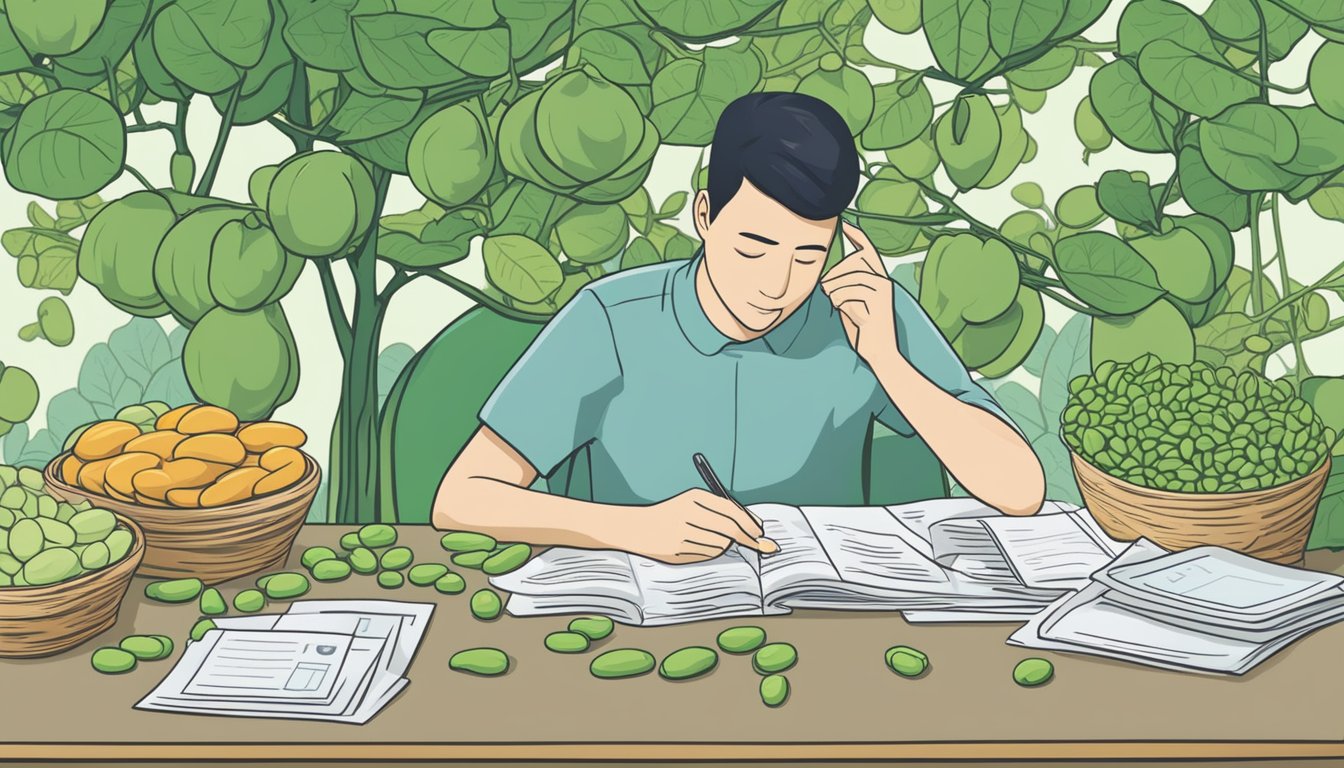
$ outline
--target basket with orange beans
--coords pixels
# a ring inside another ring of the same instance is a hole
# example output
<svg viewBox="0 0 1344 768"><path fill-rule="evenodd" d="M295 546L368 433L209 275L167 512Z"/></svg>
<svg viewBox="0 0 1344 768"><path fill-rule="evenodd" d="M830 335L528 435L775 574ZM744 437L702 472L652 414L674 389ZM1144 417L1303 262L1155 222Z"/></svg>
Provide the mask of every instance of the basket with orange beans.
<svg viewBox="0 0 1344 768"><path fill-rule="evenodd" d="M145 419L111 418L84 426L67 441L67 448L47 465L44 476L51 493L69 500L84 499L135 520L145 532L146 552L138 574L162 578L196 577L207 583L216 583L282 566L317 491L321 470L313 458L300 450L308 437L298 426L278 421L241 422L233 412L214 405L194 403L167 410L152 408Z"/></svg>

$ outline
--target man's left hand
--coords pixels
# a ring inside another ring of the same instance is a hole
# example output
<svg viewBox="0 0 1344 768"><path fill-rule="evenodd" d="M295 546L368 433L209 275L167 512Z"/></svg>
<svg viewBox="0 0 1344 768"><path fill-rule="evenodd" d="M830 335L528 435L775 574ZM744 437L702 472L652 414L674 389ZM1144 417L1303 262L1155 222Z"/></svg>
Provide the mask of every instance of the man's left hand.
<svg viewBox="0 0 1344 768"><path fill-rule="evenodd" d="M820 283L822 288L839 312L850 344L860 356L871 365L877 360L898 353L894 318L893 281L885 272L877 252L865 234L858 227L842 221L842 233L858 249L835 265Z"/></svg>

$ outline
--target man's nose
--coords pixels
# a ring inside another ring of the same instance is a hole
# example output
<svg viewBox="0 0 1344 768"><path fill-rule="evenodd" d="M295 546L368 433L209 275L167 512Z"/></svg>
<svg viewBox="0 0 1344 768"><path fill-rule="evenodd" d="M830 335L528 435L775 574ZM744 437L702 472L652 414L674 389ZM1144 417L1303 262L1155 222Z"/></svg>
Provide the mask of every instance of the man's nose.
<svg viewBox="0 0 1344 768"><path fill-rule="evenodd" d="M762 295L771 300L779 300L787 294L791 276L793 260L791 256L782 266L772 265L768 267L760 282L759 289Z"/></svg>

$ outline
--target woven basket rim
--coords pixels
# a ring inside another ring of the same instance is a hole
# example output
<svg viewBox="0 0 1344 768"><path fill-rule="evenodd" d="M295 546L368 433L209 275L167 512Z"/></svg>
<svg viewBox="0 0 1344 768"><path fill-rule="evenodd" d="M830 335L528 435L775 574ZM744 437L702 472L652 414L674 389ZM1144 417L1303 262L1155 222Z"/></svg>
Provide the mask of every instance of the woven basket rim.
<svg viewBox="0 0 1344 768"><path fill-rule="evenodd" d="M145 552L145 536L141 528L134 520L123 514L109 509L119 523L126 525L132 531L133 543L126 556L116 562L69 580L47 585L33 585L0 587L0 601L7 594L22 594L26 597L30 597L40 590L65 590L88 585L112 572L129 561L135 561L136 565L131 568L132 577ZM119 574L114 578L122 578Z"/></svg>
<svg viewBox="0 0 1344 768"><path fill-rule="evenodd" d="M1220 493L1174 491L1138 485L1110 474L1092 464L1077 453L1065 442L1065 446L1074 462L1081 465L1103 477L1109 482L1131 492L1138 491L1175 498L1194 497L1210 500L1244 501L1262 496L1270 492L1283 490L1297 485L1304 484L1320 475L1328 475L1332 462L1332 456L1327 453L1323 462L1310 473L1280 484L1252 490Z"/></svg>
<svg viewBox="0 0 1344 768"><path fill-rule="evenodd" d="M214 514L235 511L244 511L264 500L269 507L290 501L291 496L301 495L306 486L313 482L320 469L314 457L299 449L305 460L304 472L298 480L286 487L261 497L251 497L228 504L209 507L189 507L185 508L161 507L126 501L90 491L67 483L56 474L57 469L65 458L72 455L72 451L63 451L53 458L43 470L44 480L64 492L83 497L95 502L104 500L113 505L148 511L153 514L179 509L204 510Z"/></svg>

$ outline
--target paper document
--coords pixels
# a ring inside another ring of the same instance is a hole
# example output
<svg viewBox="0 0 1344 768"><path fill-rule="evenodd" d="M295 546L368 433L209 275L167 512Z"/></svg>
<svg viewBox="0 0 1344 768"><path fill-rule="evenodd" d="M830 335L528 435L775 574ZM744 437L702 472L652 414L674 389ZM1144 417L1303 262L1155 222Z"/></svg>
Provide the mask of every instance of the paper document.
<svg viewBox="0 0 1344 768"><path fill-rule="evenodd" d="M428 626L434 605L391 601L295 601L286 613L221 618L199 641L189 642L175 666L153 691L136 704L136 708L202 714L330 720L349 723L365 723L408 684L405 674Z"/></svg>
<svg viewBox="0 0 1344 768"><path fill-rule="evenodd" d="M1344 591L1339 577L1260 561L1225 549L1202 547L1171 554L1142 538L1125 550L1112 565L1098 571L1083 590L1064 596L1032 618L1009 637L1008 644L1104 656L1163 668L1211 673L1243 674L1291 643L1320 628L1344 619Z"/></svg>

